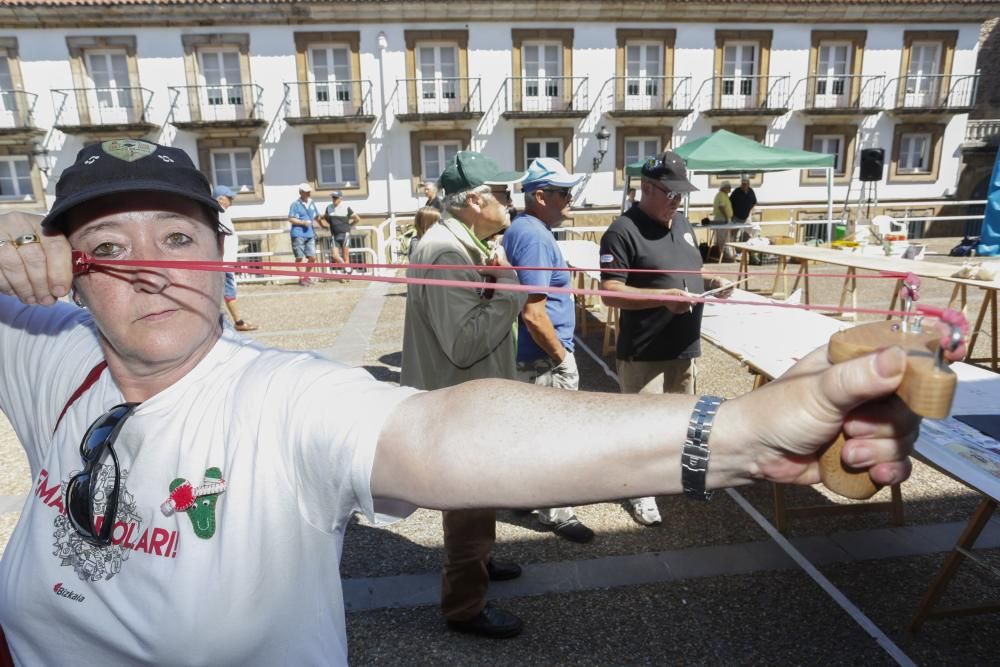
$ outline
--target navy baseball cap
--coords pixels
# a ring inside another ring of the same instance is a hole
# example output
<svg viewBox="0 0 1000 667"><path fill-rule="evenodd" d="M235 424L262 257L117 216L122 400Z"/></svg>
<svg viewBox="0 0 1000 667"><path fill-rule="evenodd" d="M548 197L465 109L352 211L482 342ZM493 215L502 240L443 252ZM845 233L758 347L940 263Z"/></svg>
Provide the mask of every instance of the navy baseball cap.
<svg viewBox="0 0 1000 667"><path fill-rule="evenodd" d="M52 207L42 222L43 229L50 231L63 231L64 214L76 206L103 196L130 192L151 191L173 194L198 203L212 211L222 212L223 208L215 199L207 179L195 166L188 155L183 150L136 139L116 139L93 144L80 150L74 163L63 171L56 185L56 198Z"/></svg>
<svg viewBox="0 0 1000 667"><path fill-rule="evenodd" d="M672 151L666 150L658 157L648 159L641 168L642 177L647 178L661 182L674 192L683 193L693 192L699 190L687 178L686 164L682 158Z"/></svg>

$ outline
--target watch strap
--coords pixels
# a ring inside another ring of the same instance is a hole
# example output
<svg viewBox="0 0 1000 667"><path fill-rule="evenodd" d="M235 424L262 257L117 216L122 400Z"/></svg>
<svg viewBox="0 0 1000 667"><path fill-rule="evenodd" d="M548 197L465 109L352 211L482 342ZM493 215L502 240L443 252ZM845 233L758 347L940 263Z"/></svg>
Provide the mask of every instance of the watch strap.
<svg viewBox="0 0 1000 667"><path fill-rule="evenodd" d="M682 473L682 485L684 493L689 498L708 501L713 493L706 490L706 478L710 455L709 440L711 432L718 409L725 399L714 396L702 396L697 401L690 417L681 459Z"/></svg>

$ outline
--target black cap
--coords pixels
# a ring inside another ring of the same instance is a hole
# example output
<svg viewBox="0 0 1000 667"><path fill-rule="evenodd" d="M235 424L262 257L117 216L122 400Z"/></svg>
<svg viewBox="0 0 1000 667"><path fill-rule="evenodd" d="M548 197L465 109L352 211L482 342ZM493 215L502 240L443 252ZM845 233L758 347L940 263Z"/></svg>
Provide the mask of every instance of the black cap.
<svg viewBox="0 0 1000 667"><path fill-rule="evenodd" d="M154 191L174 194L199 203L211 210L221 212L222 208L213 196L208 181L183 150L136 139L117 139L89 145L78 152L75 163L63 171L56 185L56 200L42 223L42 228L51 231L62 231L64 214L77 205L107 195L141 191Z"/></svg>
<svg viewBox="0 0 1000 667"><path fill-rule="evenodd" d="M641 169L642 177L660 181L672 191L682 193L697 191L697 187L688 180L686 165L683 159L675 153L668 150L656 158L650 158L644 163Z"/></svg>

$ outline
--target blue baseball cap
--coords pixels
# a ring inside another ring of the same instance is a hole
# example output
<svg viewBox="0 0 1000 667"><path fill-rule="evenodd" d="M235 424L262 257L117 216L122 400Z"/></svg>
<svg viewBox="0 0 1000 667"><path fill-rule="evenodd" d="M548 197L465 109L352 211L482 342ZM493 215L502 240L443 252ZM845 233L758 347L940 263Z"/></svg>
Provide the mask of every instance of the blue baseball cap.
<svg viewBox="0 0 1000 667"><path fill-rule="evenodd" d="M342 192L338 190L334 190L331 194L331 198L334 199L339 199L343 197Z"/></svg>
<svg viewBox="0 0 1000 667"><path fill-rule="evenodd" d="M213 198L226 197L232 200L236 198L237 193L227 186L223 185L218 185L213 188Z"/></svg>
<svg viewBox="0 0 1000 667"><path fill-rule="evenodd" d="M542 157L533 160L528 169L527 175L521 185L523 192L532 192L547 186L564 187L570 188L578 184L583 177L582 175L569 173L561 163L553 158Z"/></svg>

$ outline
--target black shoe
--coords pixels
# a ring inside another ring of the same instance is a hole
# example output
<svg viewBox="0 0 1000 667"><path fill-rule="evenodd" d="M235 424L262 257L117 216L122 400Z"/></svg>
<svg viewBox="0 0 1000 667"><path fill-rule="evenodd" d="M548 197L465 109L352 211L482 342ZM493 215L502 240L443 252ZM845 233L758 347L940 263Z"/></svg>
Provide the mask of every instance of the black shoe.
<svg viewBox="0 0 1000 667"><path fill-rule="evenodd" d="M553 532L557 535L563 538L576 543L589 543L594 537L594 532L579 521L575 516L566 521L553 526Z"/></svg>
<svg viewBox="0 0 1000 667"><path fill-rule="evenodd" d="M466 621L447 621L448 627L455 631L490 638L509 638L514 637L521 633L523 626L521 619L510 613L487 604L477 615Z"/></svg>
<svg viewBox="0 0 1000 667"><path fill-rule="evenodd" d="M514 579L520 577L522 573L522 567L516 563L496 562L492 558L487 561L486 567L490 581L505 581Z"/></svg>

